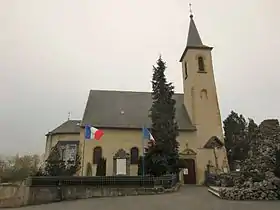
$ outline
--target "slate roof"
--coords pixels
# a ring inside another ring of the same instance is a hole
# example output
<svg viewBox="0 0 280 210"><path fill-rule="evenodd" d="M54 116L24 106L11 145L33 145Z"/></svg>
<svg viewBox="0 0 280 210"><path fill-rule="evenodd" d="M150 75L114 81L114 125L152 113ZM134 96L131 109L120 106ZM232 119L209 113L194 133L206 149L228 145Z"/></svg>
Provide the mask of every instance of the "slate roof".
<svg viewBox="0 0 280 210"><path fill-rule="evenodd" d="M80 126L81 120L69 120L65 122L53 130L46 134L47 136L51 134L76 134L80 133Z"/></svg>
<svg viewBox="0 0 280 210"><path fill-rule="evenodd" d="M195 23L193 19L193 16L190 16L190 20L189 29L188 33L187 46L202 46L203 44L198 31Z"/></svg>
<svg viewBox="0 0 280 210"><path fill-rule="evenodd" d="M150 119L148 116L150 108L152 104L151 92L140 92L120 91L98 90L91 90L88 99L84 114L81 125L83 126L87 124L101 128L142 128L143 125L149 127L151 123ZM183 94L174 94L174 98L176 101L176 117L180 130L186 130L193 131L197 129L192 124L190 118L187 112L183 103Z"/></svg>
<svg viewBox="0 0 280 210"><path fill-rule="evenodd" d="M187 44L185 49L180 59L180 63L182 61L188 49L208 49L212 50L212 47L207 46L203 44L200 36L194 21L193 19L193 15L190 15L190 19L188 35Z"/></svg>

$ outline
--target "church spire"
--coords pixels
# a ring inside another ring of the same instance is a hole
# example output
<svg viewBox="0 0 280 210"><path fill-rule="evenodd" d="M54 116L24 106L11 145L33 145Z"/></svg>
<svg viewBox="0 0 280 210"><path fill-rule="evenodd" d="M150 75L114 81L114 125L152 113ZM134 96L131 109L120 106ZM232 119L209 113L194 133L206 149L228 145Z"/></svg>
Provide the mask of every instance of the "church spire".
<svg viewBox="0 0 280 210"><path fill-rule="evenodd" d="M188 49L212 49L212 47L209 47L203 44L200 36L194 21L194 18L193 13L191 8L191 4L189 4L190 8L190 19L188 35L187 44L185 49L180 59L180 61L181 63Z"/></svg>
<svg viewBox="0 0 280 210"><path fill-rule="evenodd" d="M187 47L194 47L203 46L203 44L198 31L195 24L193 17L193 16L192 12L190 16L190 21L188 35L187 43Z"/></svg>

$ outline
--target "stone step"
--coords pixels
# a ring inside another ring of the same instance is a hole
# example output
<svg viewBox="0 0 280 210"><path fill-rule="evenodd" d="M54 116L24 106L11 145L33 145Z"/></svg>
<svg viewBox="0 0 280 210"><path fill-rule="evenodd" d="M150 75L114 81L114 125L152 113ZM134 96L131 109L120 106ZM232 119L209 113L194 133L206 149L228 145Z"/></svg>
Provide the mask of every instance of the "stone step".
<svg viewBox="0 0 280 210"><path fill-rule="evenodd" d="M216 196L220 198L219 189L218 187L213 187L211 185L208 189L208 193L209 192Z"/></svg>

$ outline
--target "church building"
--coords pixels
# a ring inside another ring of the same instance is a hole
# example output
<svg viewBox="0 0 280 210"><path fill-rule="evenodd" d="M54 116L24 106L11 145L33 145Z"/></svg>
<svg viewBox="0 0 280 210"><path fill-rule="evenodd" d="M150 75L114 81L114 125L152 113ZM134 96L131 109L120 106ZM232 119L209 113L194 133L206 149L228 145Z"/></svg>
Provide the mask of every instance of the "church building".
<svg viewBox="0 0 280 210"><path fill-rule="evenodd" d="M142 125L151 125L151 121L148 116L152 101L151 92L120 91L90 90L85 110L81 120L68 120L58 127L46 134L46 146L45 153L47 158L53 146L60 145L63 159L74 159L77 151L81 153L82 167L79 176L95 175L97 163L101 157L106 158L106 175L137 175L138 165L138 159L142 152ZM215 170L222 171L228 170L226 152L223 142L223 133L214 75L211 52L213 48L203 44L195 23L193 15L190 15L190 19L187 43L184 51L181 56L180 61L182 65L182 78L184 90L182 94L177 93L173 96L176 101L176 118L179 128L179 135L177 139L180 145L180 158L185 159L187 163L187 168L182 171L180 176L182 183L189 184L203 184L205 179L205 171L209 165L215 167ZM85 125L91 125L102 130L104 134L101 140L85 140L84 131ZM92 167L92 173L88 174L88 166ZM117 160L125 160L122 166Z"/></svg>

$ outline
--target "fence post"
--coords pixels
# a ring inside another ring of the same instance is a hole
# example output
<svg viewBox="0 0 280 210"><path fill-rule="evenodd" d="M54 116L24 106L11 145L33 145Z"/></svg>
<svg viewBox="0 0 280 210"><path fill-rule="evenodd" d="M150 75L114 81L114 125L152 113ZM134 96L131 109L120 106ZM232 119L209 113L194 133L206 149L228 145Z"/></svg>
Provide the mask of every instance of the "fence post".
<svg viewBox="0 0 280 210"><path fill-rule="evenodd" d="M58 194L59 198L58 196L59 201L62 201L63 197L62 195L62 191L61 186L62 188L61 183L61 182L59 179L57 187Z"/></svg>

